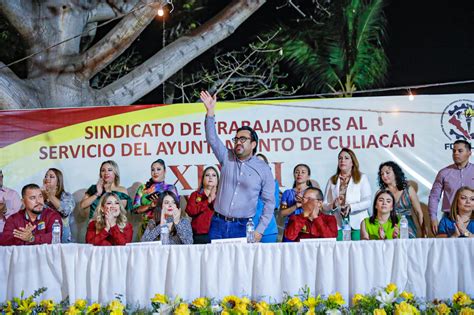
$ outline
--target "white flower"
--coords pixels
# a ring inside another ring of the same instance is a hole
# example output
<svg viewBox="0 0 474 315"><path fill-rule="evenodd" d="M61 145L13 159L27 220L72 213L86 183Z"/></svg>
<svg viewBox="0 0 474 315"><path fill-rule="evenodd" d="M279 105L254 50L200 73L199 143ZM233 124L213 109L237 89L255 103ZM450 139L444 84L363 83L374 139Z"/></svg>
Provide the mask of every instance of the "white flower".
<svg viewBox="0 0 474 315"><path fill-rule="evenodd" d="M325 314L328 315L341 315L341 311L340 311L337 309L329 309L331 310L327 310Z"/></svg>
<svg viewBox="0 0 474 315"><path fill-rule="evenodd" d="M216 304L214 305L212 305L211 308L212 312L214 313L222 311L222 307L220 305Z"/></svg>
<svg viewBox="0 0 474 315"><path fill-rule="evenodd" d="M389 292L391 293L386 293L385 291L381 291L380 290L379 295L376 296L376 299L380 302L382 307L389 304L393 303L393 302L395 299L395 291Z"/></svg>

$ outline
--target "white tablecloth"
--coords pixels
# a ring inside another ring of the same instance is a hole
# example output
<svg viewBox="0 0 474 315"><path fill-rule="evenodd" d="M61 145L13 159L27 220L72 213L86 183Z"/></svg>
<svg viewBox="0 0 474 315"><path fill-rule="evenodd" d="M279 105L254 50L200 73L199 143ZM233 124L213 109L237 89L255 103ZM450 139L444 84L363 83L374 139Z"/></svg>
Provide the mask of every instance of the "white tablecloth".
<svg viewBox="0 0 474 315"><path fill-rule="evenodd" d="M81 244L0 247L0 302L19 295L23 289L27 295L41 287L49 288L42 297L59 301L68 296L72 302L80 298L106 303L121 293L124 302L149 306L151 297L156 293L164 293L173 297L177 295L189 300L201 296L222 298L227 295L244 295L254 298L267 298L274 302L282 299L284 292L295 294L306 285L315 293L327 295L339 290L347 301L356 293L368 293L372 288L384 286L391 282L396 283L400 289L410 291L421 297L432 298L448 298L460 290L474 296L474 239L418 239L412 240L343 242L326 241L314 243L240 244L161 246L153 244L136 246L98 247Z"/></svg>

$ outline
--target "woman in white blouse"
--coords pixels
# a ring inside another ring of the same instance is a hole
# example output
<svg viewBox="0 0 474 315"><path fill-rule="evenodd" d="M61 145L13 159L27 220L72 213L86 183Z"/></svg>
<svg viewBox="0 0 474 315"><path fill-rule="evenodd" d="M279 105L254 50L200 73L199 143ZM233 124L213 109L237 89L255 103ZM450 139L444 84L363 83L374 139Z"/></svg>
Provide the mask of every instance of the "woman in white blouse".
<svg viewBox="0 0 474 315"><path fill-rule="evenodd" d="M338 240L342 240L342 227L345 220L351 227L351 240L360 240L360 224L364 218L368 217L371 204L371 189L367 176L359 171L359 163L354 152L347 148L343 148L338 155L338 165L336 173L328 181L325 192L325 198L323 206L325 211L329 213L334 213L338 223Z"/></svg>

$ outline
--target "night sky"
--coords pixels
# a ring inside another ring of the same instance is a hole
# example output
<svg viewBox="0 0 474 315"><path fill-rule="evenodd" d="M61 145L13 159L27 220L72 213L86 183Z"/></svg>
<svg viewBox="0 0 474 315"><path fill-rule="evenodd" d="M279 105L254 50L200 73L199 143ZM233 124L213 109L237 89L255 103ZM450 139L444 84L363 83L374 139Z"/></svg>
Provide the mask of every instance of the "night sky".
<svg viewBox="0 0 474 315"><path fill-rule="evenodd" d="M461 1L407 1L392 1L385 11L388 22L388 38L387 53L390 63L387 86L400 86L474 79L474 1L467 0ZM443 87L424 89L417 94L474 92L474 84L466 84L454 87Z"/></svg>
<svg viewBox="0 0 474 315"><path fill-rule="evenodd" d="M385 13L387 20L386 52L389 60L389 66L386 83L381 87L392 87L467 80L474 80L474 1L469 0L453 1L448 2L419 0L393 0L387 2ZM273 27L277 21L283 19L296 19L302 17L289 6L276 10L277 6L286 3L286 0L270 0L237 29L235 33L218 45L228 49L237 48L243 43L247 43L254 37L256 30ZM412 90L416 94L467 93L474 92L474 83L454 86L436 87ZM161 86L157 89L141 99L138 103L154 103L161 102ZM150 56L160 49L161 42L145 40L147 48L141 51L147 51ZM371 95L392 95L407 94L406 90L367 94ZM156 39L156 30L162 25L158 21L148 29ZM212 8L217 12L228 2L218 0ZM211 48L196 60L201 60L212 57L213 50Z"/></svg>

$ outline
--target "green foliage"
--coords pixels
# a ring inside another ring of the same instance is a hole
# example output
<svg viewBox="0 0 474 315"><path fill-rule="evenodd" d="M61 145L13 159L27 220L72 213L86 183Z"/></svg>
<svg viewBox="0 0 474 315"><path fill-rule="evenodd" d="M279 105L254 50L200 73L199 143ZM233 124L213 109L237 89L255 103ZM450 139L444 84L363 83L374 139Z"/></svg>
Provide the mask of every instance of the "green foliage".
<svg viewBox="0 0 474 315"><path fill-rule="evenodd" d="M333 2L331 9L333 14L325 19L321 25L313 23L308 25L305 31L296 31L286 28L284 33L288 35L280 39L279 44L283 45L284 59L293 77L298 77L307 88L316 93L336 91L341 91L346 96L350 96L354 90L371 88L383 84L387 71L388 61L383 48L386 21L383 14L384 0L340 0Z"/></svg>

